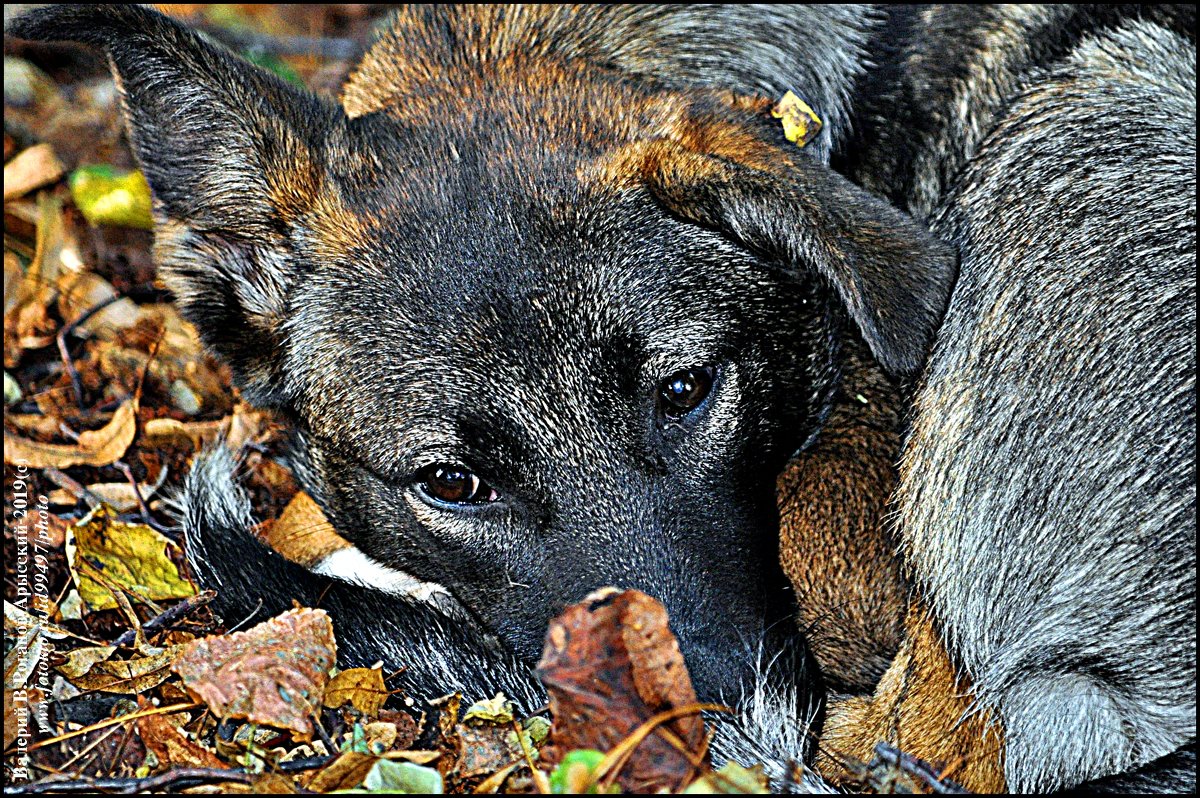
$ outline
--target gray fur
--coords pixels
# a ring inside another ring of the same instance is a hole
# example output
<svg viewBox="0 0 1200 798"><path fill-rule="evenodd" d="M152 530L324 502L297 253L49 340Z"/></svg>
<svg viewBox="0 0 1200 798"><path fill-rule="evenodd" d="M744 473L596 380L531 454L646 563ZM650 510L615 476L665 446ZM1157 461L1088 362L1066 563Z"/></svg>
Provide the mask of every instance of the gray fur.
<svg viewBox="0 0 1200 798"><path fill-rule="evenodd" d="M983 142L934 217L933 230L961 248L960 275L917 402L901 478L900 519L909 562L934 608L952 651L972 676L978 701L997 710L1006 732L1006 778L1012 791L1045 791L1124 770L1168 754L1195 738L1195 439L1196 229L1195 49L1182 38L1152 24L1134 23L1084 40L1058 65L1032 76Z"/></svg>

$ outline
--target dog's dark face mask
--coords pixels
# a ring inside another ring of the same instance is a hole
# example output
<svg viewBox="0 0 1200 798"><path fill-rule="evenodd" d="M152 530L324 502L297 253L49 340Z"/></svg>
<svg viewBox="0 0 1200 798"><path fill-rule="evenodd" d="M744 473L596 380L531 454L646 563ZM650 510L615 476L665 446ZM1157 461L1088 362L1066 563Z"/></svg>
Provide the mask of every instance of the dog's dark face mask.
<svg viewBox="0 0 1200 798"><path fill-rule="evenodd" d="M108 47L123 93L131 137L156 197L158 255L166 278L206 341L230 362L247 398L288 412L296 421L299 474L339 530L372 559L443 589L530 662L538 655L547 621L564 605L603 585L640 589L664 601L702 697L734 699L763 642L767 658L781 647L790 605L778 563L774 480L786 459L816 430L836 377L837 339L853 323L886 367L907 374L919 364L945 301L954 261L914 223L808 159L778 133L761 101L712 93L682 94L639 88L583 65L515 59L457 67L451 86L431 82L384 101L348 91L346 111L286 86L142 9L52 15L22 34L94 41Z"/></svg>
<svg viewBox="0 0 1200 798"><path fill-rule="evenodd" d="M288 351L285 370L297 388L298 410L320 494L332 520L372 558L448 589L525 657L537 658L548 619L564 605L605 584L640 589L664 601L698 682L731 691L738 661L749 663L765 628L788 617L789 600L778 564L774 477L814 423L830 373L829 304L810 283L774 273L717 234L675 219L642 190L603 202L547 207L522 195L494 194L477 184L455 202L462 216L426 214L419 203L367 238L344 262L295 288L293 329L306 331Z"/></svg>

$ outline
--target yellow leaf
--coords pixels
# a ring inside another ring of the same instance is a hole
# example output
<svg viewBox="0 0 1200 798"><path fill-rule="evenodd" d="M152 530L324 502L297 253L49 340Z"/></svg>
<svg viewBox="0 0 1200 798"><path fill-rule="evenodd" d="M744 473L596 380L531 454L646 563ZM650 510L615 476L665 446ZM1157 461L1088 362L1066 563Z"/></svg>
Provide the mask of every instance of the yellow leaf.
<svg viewBox="0 0 1200 798"><path fill-rule="evenodd" d="M786 138L800 147L804 146L817 136L824 125L813 109L789 89L771 112L774 118L781 119Z"/></svg>
<svg viewBox="0 0 1200 798"><path fill-rule="evenodd" d="M477 702L468 708L462 718L462 722L476 722L503 725L510 724L514 719L514 709L512 704L502 691L493 698Z"/></svg>
<svg viewBox="0 0 1200 798"><path fill-rule="evenodd" d="M331 680L326 690L323 703L325 707L336 709L348 703L367 717L377 716L387 697L388 693L380 670L373 668L355 668L340 672Z"/></svg>
<svg viewBox="0 0 1200 798"><path fill-rule="evenodd" d="M113 511L105 505L100 505L69 529L66 546L69 567L82 599L92 611L118 607L109 589L87 575L88 566L102 573L106 581L124 588L134 595L153 601L184 598L195 595L195 588L181 577L168 552L177 550L177 546L166 537L147 526L116 521Z"/></svg>
<svg viewBox="0 0 1200 798"><path fill-rule="evenodd" d="M92 225L108 225L149 229L153 228L150 188L140 170L122 174L107 166L86 166L78 168L71 176L69 182L72 195L76 205Z"/></svg>

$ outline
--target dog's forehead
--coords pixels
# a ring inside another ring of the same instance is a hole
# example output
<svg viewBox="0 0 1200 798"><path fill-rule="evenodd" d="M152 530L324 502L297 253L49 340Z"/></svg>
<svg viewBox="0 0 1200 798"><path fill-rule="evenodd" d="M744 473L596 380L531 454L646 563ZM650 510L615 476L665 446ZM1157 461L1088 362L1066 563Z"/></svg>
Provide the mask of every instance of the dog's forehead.
<svg viewBox="0 0 1200 798"><path fill-rule="evenodd" d="M753 258L710 231L675 220L645 195L631 190L627 195L570 207L545 205L536 197L515 197L464 205L457 213L428 215L369 233L344 262L328 266L299 289L298 308L320 308L320 319L340 319L338 335L343 339L359 328L368 331L386 329L394 345L413 353L448 352L451 358L471 349L462 336L514 346L523 340L533 348L576 342L582 347L615 337L668 338L703 320L711 326L754 303L754 285L765 281ZM329 327L313 318L316 336Z"/></svg>
<svg viewBox="0 0 1200 798"><path fill-rule="evenodd" d="M298 290L292 327L305 344L288 355L307 361L291 373L312 375L304 395L320 409L313 417L339 420L329 434L368 429L382 450L404 448L398 437L415 428L414 417L451 419L463 415L497 418L556 396L581 403L611 402L622 387L627 395L643 372L690 367L713 361L730 338L764 322L751 316L769 309L778 286L751 257L712 232L676 220L657 207L648 195L635 193L572 209L548 208L532 200L486 205L462 220L424 219L376 233L360 245L353 262L328 267Z"/></svg>

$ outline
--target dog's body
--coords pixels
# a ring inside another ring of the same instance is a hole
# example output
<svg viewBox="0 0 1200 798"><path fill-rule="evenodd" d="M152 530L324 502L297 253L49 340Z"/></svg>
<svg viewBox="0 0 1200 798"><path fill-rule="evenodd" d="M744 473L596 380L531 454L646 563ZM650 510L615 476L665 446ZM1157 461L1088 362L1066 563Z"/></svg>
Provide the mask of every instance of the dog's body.
<svg viewBox="0 0 1200 798"><path fill-rule="evenodd" d="M960 274L914 407L899 482L896 525L909 570L933 622L917 607L910 615L908 640L872 702L856 700L832 713L825 743L863 756L883 736L932 761L966 760L958 775L977 788L1047 791L1159 760L1158 790L1195 789L1195 79L1194 10L1011 6L896 9L884 29L893 55L864 82L862 120L846 155L847 169L864 184L921 218L961 252Z"/></svg>
<svg viewBox="0 0 1200 798"><path fill-rule="evenodd" d="M868 689L899 645L875 697L832 706L829 735L855 755L884 737L933 760L969 755L964 781L978 788L1055 789L1174 756L1140 775L1163 787L1178 772L1194 734L1194 494L1194 72L1179 64L1175 16L1121 30L1124 10L1066 12L751 8L405 9L382 35L344 91L342 109L290 91L145 10L46 11L21 24L22 35L81 39L106 46L122 85L132 140L157 197L159 259L205 340L230 361L247 396L293 416L295 471L335 524L365 554L407 577L404 597L319 578L258 545L226 455L200 462L189 479L188 544L205 581L218 585L226 614L319 601L333 612L345 661L403 663L402 685L420 696L455 688L540 702L529 668L553 609L605 583L641 588L664 599L702 695L732 701L751 687L759 659L795 647L776 622L788 611L775 554L774 476L798 446L782 551L807 624L819 628L817 658L838 689ZM785 656L759 685L758 728L727 727L717 746L746 758L797 756L821 686ZM954 259L919 227L825 169L830 155L861 183L921 218L962 251L963 272L917 398L903 465L896 531L881 525L910 389L950 293ZM1108 95L1129 98L1139 168L1116 156L1098 186L1057 177L1067 163L1086 175L1108 156L1097 105ZM787 143L766 112L785 88L798 92L827 124L803 151ZM1106 193L1119 175L1147 220L1131 230ZM662 385L697 386L697 404L664 416ZM413 492L415 483L483 496L456 508ZM887 554L898 539L921 600L906 609L908 580ZM959 40L943 76L925 56ZM851 135L853 85L864 109ZM1118 239L1121 262L1097 254ZM1079 302L1078 325L1057 324Z"/></svg>

